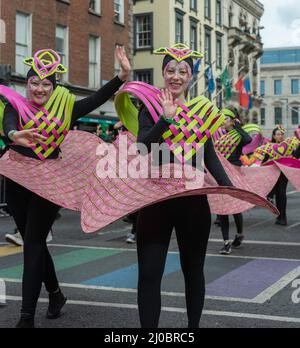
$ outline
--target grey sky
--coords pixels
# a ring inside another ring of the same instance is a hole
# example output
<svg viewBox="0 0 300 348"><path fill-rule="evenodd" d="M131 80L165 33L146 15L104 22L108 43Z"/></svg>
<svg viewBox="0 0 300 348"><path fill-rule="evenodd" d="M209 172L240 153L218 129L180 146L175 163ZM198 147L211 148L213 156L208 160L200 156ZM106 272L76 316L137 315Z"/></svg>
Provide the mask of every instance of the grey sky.
<svg viewBox="0 0 300 348"><path fill-rule="evenodd" d="M262 32L263 41L266 48L271 47L279 47L300 46L300 0L259 0L265 5L265 13L262 20L262 24L265 28Z"/></svg>

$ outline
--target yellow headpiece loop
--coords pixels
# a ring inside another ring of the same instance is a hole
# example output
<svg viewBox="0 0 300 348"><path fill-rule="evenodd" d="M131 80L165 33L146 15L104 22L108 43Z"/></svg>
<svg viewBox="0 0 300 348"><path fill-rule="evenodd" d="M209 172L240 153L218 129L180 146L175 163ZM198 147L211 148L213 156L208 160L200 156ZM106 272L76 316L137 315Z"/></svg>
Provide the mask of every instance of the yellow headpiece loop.
<svg viewBox="0 0 300 348"><path fill-rule="evenodd" d="M286 133L286 129L281 125L276 125L275 129L280 131L281 133L285 134Z"/></svg>
<svg viewBox="0 0 300 348"><path fill-rule="evenodd" d="M56 73L66 73L67 69L61 62L61 58L58 53L53 50L49 49L45 49L39 51L32 57L27 58L23 60L23 63L33 68L33 69L37 74L40 78L42 80Z"/></svg>
<svg viewBox="0 0 300 348"><path fill-rule="evenodd" d="M229 109L225 108L221 110L221 113L226 117L230 117L232 119L236 119L237 117L233 111Z"/></svg>
<svg viewBox="0 0 300 348"><path fill-rule="evenodd" d="M190 49L187 45L180 43L174 45L169 48L162 48L156 49L153 53L156 55L168 55L175 59L176 61L180 62L188 58L192 58L196 59L203 58L203 54L197 51L194 51Z"/></svg>

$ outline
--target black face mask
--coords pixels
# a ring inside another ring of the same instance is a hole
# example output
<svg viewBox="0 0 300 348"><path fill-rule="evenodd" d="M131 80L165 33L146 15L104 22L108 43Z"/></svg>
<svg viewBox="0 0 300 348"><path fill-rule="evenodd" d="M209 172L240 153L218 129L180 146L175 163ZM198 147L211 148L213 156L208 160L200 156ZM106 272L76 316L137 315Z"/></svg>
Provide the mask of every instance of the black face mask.
<svg viewBox="0 0 300 348"><path fill-rule="evenodd" d="M28 71L26 81L27 83L28 81L31 77L35 76L39 77L37 73L35 72L33 68L32 68ZM47 80L48 80L52 83L53 87L54 90L56 87L56 81L55 74L54 74L52 75L48 77L47 76Z"/></svg>
<svg viewBox="0 0 300 348"><path fill-rule="evenodd" d="M166 55L164 58L162 68L163 73L167 65L170 61L174 60L174 58L169 55ZM190 67L193 74L193 72L194 67L193 60L192 58L188 58L184 60Z"/></svg>

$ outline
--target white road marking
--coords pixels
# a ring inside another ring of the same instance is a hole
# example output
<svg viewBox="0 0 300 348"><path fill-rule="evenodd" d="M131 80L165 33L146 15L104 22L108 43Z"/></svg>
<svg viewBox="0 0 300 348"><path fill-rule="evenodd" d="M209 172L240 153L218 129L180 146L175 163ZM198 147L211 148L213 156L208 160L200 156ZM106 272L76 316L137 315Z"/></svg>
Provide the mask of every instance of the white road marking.
<svg viewBox="0 0 300 348"><path fill-rule="evenodd" d="M238 298L234 297L210 296L205 296L206 301L207 300L221 301L228 302L238 302L243 303L262 304L271 299L275 294L281 290L295 279L300 275L300 267L295 270L291 272L276 283L267 289L259 295L253 299ZM60 286L66 288L101 291L116 292L126 293L131 294L137 294L137 289L122 288L118 288L101 286L88 285L78 284L64 283L60 283ZM185 298L185 293L177 292L170 292L162 291L161 294L162 296L173 297L178 297ZM23 282L19 279L4 278L3 280L8 283L20 283Z"/></svg>
<svg viewBox="0 0 300 348"><path fill-rule="evenodd" d="M207 256L211 257L232 258L252 259L265 260L272 260L293 261L300 261L300 259L296 259L278 258L263 257L249 256L244 256L226 255L226 256L218 254L207 254ZM80 246L76 245L69 245L53 244L49 244L49 246L57 247L74 248L80 248L104 250L114 250L125 251L136 252L136 249L123 248L103 247ZM179 251L170 251L167 253L172 254L179 254ZM281 245L283 244L278 244Z"/></svg>
<svg viewBox="0 0 300 348"><path fill-rule="evenodd" d="M132 252L136 252L136 248L126 248L106 247L102 247L78 245L53 244L48 244L48 246L53 247L58 247L80 249L104 250L119 250L120 252L127 251ZM226 255L226 256L218 254L207 254L208 257L234 258L248 259L269 260L293 261L300 261L300 259L277 258L264 257L250 256L244 256ZM278 245L285 245L280 242L261 242L264 243L270 244L274 243L278 243ZM179 254L179 252L177 251L170 251L167 253L174 254ZM298 246L300 245L299 243L295 243L291 244L286 243L286 245L293 245ZM253 242L250 243L259 243L255 241ZM222 240L218 240L216 241L220 241ZM8 243L4 243L2 244L6 244Z"/></svg>
<svg viewBox="0 0 300 348"><path fill-rule="evenodd" d="M127 227L120 228L112 231L102 232L97 233L97 235L102 236L108 235L110 234L125 233L132 230L132 226L125 226ZM125 238L127 236L124 236L124 240Z"/></svg>
<svg viewBox="0 0 300 348"><path fill-rule="evenodd" d="M280 291L283 289L295 279L299 277L300 275L300 266L295 269L287 274L271 286L258 295L254 300L258 303L262 304L268 301L269 300Z"/></svg>
<svg viewBox="0 0 300 348"><path fill-rule="evenodd" d="M298 222L288 227L287 229L291 229L300 225L300 222Z"/></svg>
<svg viewBox="0 0 300 348"><path fill-rule="evenodd" d="M300 241L299 243L295 242L285 242L277 241L279 242L269 241L261 241L247 240L242 243L244 244L248 244L261 245L286 246L296 246L296 247L300 246ZM209 242L216 243L224 243L223 239L210 239Z"/></svg>
<svg viewBox="0 0 300 348"><path fill-rule="evenodd" d="M264 303L281 290L293 280L300 275L300 267L298 267L269 288L253 299L238 298L214 296L206 296L206 299L231 302L254 303L260 304ZM137 289L118 288L95 286L90 286L78 284L73 284L63 283L62 286L71 288L110 291L129 293L136 293ZM293 261L300 262L300 259L294 259L272 258L264 257L244 256L230 255L226 256L217 254L207 254L208 257L216 257L236 259L262 260L289 261ZM71 245L51 244L50 246L54 247L75 248L81 248L101 250L108 249L113 250L137 252L135 249L121 248L95 247L76 245ZM162 292L162 296L180 297L184 297L185 293L175 292ZM280 242L252 241L248 241L249 244L263 244L284 245ZM12 279L4 279L5 281L13 283L20 283L22 280ZM300 246L300 243L283 243L286 245ZM213 242L221 242L221 240L210 240ZM172 254L178 254L178 252L169 252Z"/></svg>
<svg viewBox="0 0 300 348"><path fill-rule="evenodd" d="M220 311L204 310L203 315L211 316L232 317L238 318L251 319L271 321L283 322L292 323L300 323L300 318L292 317L274 316L270 315L258 314L244 313L234 312ZM70 305L88 306L95 307L101 307L123 309L130 309L137 310L139 306L132 304L112 303L98 302L86 301L82 301L68 300L67 304ZM185 308L171 307L162 307L162 311L169 312L185 314L186 310ZM23 299L18 296L8 296L5 298L9 301L20 301ZM48 299L43 298L38 300L41 303L48 303Z"/></svg>
<svg viewBox="0 0 300 348"><path fill-rule="evenodd" d="M266 223L274 220L274 217L270 218L269 218L259 222L252 225L247 226L246 225L245 230L251 229L255 227L257 227Z"/></svg>
<svg viewBox="0 0 300 348"><path fill-rule="evenodd" d="M203 313L204 315L219 316L232 317L250 319L262 320L273 321L281 322L296 323L300 323L300 318L291 317L275 316L265 315L261 314L241 313L234 312L218 311L214 311L204 310Z"/></svg>
<svg viewBox="0 0 300 348"><path fill-rule="evenodd" d="M119 288L100 286L87 285L79 284L64 283L60 283L61 288L62 287L75 289L94 290L101 291L116 292L129 293L136 294L138 289ZM251 299L235 298L230 297L210 296L205 296L206 299L211 300L216 300L230 302L256 303L260 303L256 301ZM161 292L162 296L176 297L180 297L184 298L185 297L185 293L177 292L167 292L163 291ZM19 283L23 282L19 279L15 279L5 278L3 280L8 283Z"/></svg>
<svg viewBox="0 0 300 348"><path fill-rule="evenodd" d="M288 197L290 195L292 195L298 193L298 191L289 191L291 192L287 192Z"/></svg>

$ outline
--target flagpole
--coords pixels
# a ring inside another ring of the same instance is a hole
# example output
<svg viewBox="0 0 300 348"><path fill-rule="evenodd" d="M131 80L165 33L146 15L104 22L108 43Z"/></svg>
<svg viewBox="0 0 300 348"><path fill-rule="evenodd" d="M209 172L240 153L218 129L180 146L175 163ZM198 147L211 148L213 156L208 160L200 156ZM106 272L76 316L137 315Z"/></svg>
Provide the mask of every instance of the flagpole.
<svg viewBox="0 0 300 348"><path fill-rule="evenodd" d="M197 78L198 79L194 81L190 88L191 89L205 76L206 72L206 67L204 73L203 73ZM217 62L216 59L214 62L210 64L212 68Z"/></svg>
<svg viewBox="0 0 300 348"><path fill-rule="evenodd" d="M195 85L197 83L205 76L206 71L204 71L204 73L200 75L198 79L193 82L193 84L192 84L190 89L192 89ZM229 64L233 61L230 59L229 59L223 71L227 68L228 68ZM212 64L211 62L211 67L213 67L217 62L217 60L215 60ZM206 93L208 90L208 88L207 88L204 93Z"/></svg>
<svg viewBox="0 0 300 348"><path fill-rule="evenodd" d="M218 96L222 93L223 93L224 89L223 87L216 95L213 99L213 100L217 99ZM238 72L239 75L240 73L245 67L244 65ZM249 72L242 78L245 78L249 76L250 72ZM233 77L230 81L230 83L232 83L234 79ZM204 93L205 93L208 91L206 90ZM221 76L220 74L219 78Z"/></svg>

